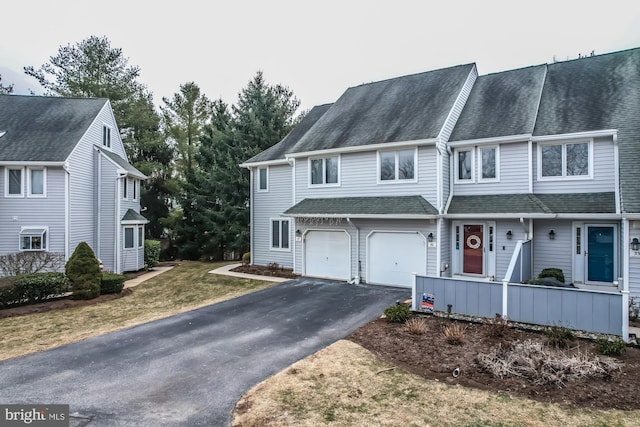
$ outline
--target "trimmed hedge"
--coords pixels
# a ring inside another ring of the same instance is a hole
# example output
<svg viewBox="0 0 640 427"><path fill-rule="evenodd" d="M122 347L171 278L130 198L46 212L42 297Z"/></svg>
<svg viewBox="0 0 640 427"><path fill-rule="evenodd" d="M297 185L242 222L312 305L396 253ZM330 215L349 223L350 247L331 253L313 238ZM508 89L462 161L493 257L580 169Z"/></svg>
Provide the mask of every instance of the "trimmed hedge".
<svg viewBox="0 0 640 427"><path fill-rule="evenodd" d="M62 295L70 290L70 282L64 274L59 272L48 272L46 273L37 273L17 276L9 278L3 279L4 285L0 285L0 307L6 307L24 304L31 304L39 302Z"/></svg>
<svg viewBox="0 0 640 427"><path fill-rule="evenodd" d="M120 274L110 273L105 273L102 274L100 290L100 294L117 294L121 292L124 288L125 276Z"/></svg>
<svg viewBox="0 0 640 427"><path fill-rule="evenodd" d="M563 283L565 283L565 277L562 270L558 268L544 268L540 273L538 277L540 279L548 277L553 278Z"/></svg>
<svg viewBox="0 0 640 427"><path fill-rule="evenodd" d="M156 240L145 240L144 245L144 262L147 269L150 269L157 265L160 255L161 250L161 246L160 241Z"/></svg>

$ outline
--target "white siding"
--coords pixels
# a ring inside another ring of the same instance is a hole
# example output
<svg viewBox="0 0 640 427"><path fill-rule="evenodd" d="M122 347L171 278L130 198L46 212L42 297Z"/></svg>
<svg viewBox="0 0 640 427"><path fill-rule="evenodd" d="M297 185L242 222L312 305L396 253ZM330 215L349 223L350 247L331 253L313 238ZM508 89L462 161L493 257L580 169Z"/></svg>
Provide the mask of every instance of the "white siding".
<svg viewBox="0 0 640 427"><path fill-rule="evenodd" d="M573 245L572 225L571 221L563 220L536 220L534 223L534 239L533 243L534 263L533 274L535 278L545 268L559 268L563 271L566 283L573 283L572 267ZM548 235L549 229L554 229L555 233L555 240L549 239Z"/></svg>
<svg viewBox="0 0 640 427"><path fill-rule="evenodd" d="M517 220L501 220L496 223L495 239L496 269L496 273L495 277L496 281L500 281L504 278L511 260L516 245L518 240L524 240L526 236L523 225ZM507 237L506 234L508 230L512 230L512 237L510 241ZM525 224L528 228L528 219Z"/></svg>
<svg viewBox="0 0 640 427"><path fill-rule="evenodd" d="M629 257L629 285L630 295L635 298L637 304L640 304L640 257Z"/></svg>
<svg viewBox="0 0 640 427"><path fill-rule="evenodd" d="M290 217L289 239L289 250L272 250L270 238L271 226L271 219L281 218L283 212L292 206L292 168L288 165L278 165L268 167L268 191L258 191L257 169L254 170L253 191L253 244L252 263L259 265L264 265L275 262L287 268L293 268L293 251L295 236L294 220Z"/></svg>
<svg viewBox="0 0 640 427"><path fill-rule="evenodd" d="M453 106L448 118L447 119L440 134L440 140L446 142L449 138L469 96L478 75L475 64L459 94L457 99Z"/></svg>
<svg viewBox="0 0 640 427"><path fill-rule="evenodd" d="M97 237L98 247L96 255L102 262L106 271L116 271L116 236L119 231L119 218L117 218L118 212L116 212L116 198L121 196L118 194L117 177L117 169L115 165L104 156L100 154L96 150L96 172L98 175L96 186L96 196L100 198L96 207L97 227L96 232L101 235Z"/></svg>

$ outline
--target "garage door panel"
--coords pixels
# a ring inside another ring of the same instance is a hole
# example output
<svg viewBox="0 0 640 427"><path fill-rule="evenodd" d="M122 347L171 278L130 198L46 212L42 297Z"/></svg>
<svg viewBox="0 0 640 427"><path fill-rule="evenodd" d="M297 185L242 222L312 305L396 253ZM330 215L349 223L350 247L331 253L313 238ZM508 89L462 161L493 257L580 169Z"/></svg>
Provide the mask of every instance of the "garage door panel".
<svg viewBox="0 0 640 427"><path fill-rule="evenodd" d="M371 283L407 287L412 285L413 277L412 272L422 275L426 275L426 242L422 235L415 233L387 232L375 232L368 237L369 250L368 269L368 276L367 281Z"/></svg>
<svg viewBox="0 0 640 427"><path fill-rule="evenodd" d="M328 278L342 280L349 280L351 273L350 250L350 238L348 234L342 231L309 231L305 236L304 248L305 252L305 275L315 277Z"/></svg>

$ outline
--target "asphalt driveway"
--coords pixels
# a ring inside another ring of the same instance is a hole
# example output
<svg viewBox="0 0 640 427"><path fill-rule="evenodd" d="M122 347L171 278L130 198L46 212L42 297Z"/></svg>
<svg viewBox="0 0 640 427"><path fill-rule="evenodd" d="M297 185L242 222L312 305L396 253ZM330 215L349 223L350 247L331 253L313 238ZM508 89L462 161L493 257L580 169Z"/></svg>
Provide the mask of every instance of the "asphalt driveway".
<svg viewBox="0 0 640 427"><path fill-rule="evenodd" d="M350 285L340 282L302 278L207 307L51 350L11 360L0 362L0 404L21 403L70 404L73 425L104 426L166 426L189 425L224 426L230 424L232 409L239 398L255 384L341 338L381 314L385 307L410 297L410 290L368 285Z"/></svg>

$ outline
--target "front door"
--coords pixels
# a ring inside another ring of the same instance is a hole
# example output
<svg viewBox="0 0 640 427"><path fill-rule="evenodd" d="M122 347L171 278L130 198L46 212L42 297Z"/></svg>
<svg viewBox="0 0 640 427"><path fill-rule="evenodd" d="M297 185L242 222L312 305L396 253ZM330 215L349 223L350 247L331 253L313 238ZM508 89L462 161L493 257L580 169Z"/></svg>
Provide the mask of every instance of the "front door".
<svg viewBox="0 0 640 427"><path fill-rule="evenodd" d="M587 281L591 283L611 283L614 281L616 272L616 264L615 259L616 255L615 246L615 227L604 225L587 225L587 250L586 255Z"/></svg>
<svg viewBox="0 0 640 427"><path fill-rule="evenodd" d="M463 242L463 273L468 274L474 274L483 275L483 253L484 249L483 244L483 225L464 225Z"/></svg>

